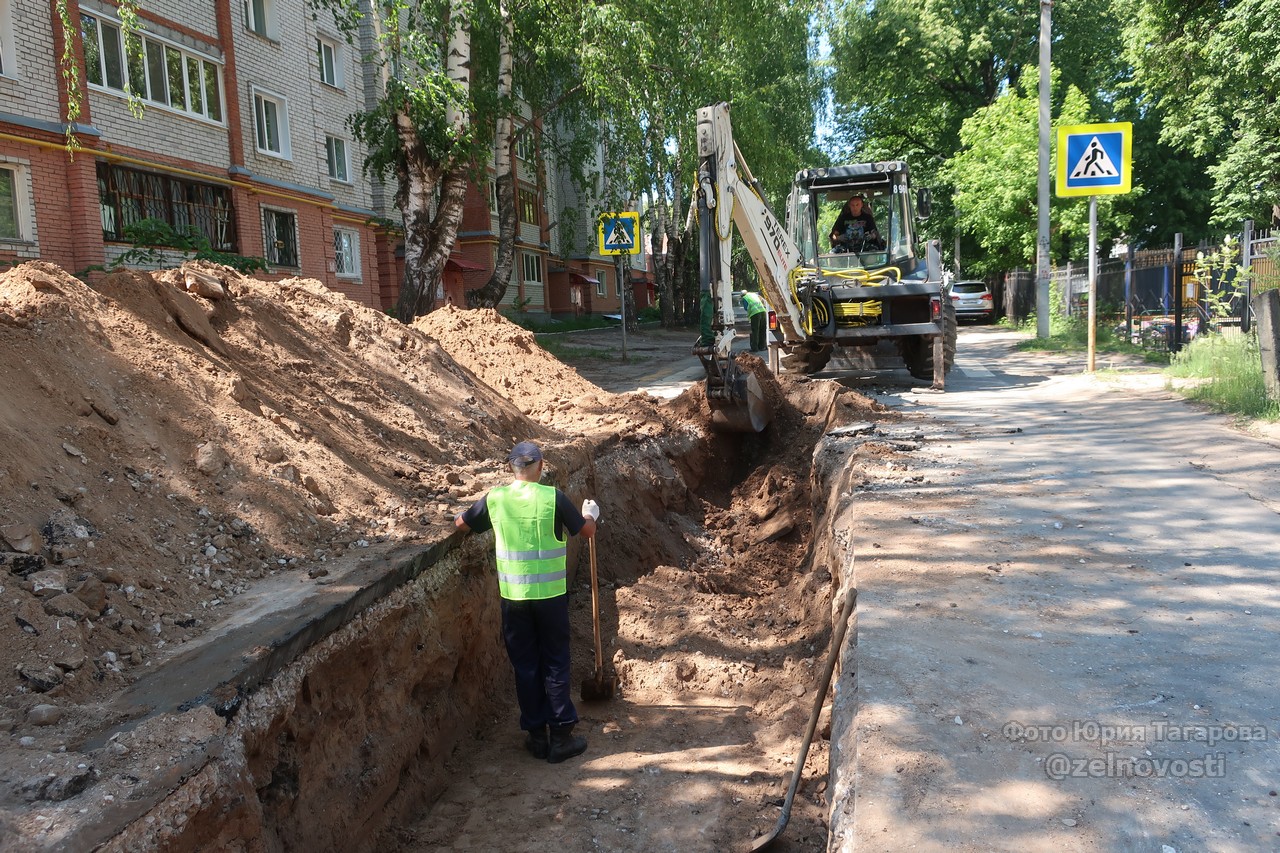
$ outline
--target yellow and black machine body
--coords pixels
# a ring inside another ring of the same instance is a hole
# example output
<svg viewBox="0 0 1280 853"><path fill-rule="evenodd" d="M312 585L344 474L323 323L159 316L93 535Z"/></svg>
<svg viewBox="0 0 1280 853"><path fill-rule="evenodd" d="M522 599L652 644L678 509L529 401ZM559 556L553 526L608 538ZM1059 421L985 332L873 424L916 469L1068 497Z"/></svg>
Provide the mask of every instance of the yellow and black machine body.
<svg viewBox="0 0 1280 853"><path fill-rule="evenodd" d="M730 296L735 289L729 265L735 228L757 270L762 294L777 322L772 339L783 369L808 374L824 369L837 347L870 347L891 340L911 375L942 389L955 354L956 323L937 241L921 241L916 225L930 214L931 200L927 189L912 189L906 162L886 161L801 170L796 176L790 192L785 226L772 212L733 139L728 104L717 104L698 111L699 170L696 203L700 241L700 283L702 290L702 334L695 349L708 369L708 395L714 422L722 428L760 431L765 425L757 415L764 407L754 377L744 380L730 353L735 327Z"/></svg>

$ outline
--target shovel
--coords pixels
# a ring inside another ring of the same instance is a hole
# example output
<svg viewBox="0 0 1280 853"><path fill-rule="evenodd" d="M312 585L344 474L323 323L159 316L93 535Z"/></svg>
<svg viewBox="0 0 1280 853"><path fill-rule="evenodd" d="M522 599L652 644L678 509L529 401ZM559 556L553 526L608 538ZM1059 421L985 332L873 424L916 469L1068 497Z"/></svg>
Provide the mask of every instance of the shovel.
<svg viewBox="0 0 1280 853"><path fill-rule="evenodd" d="M750 851L758 851L769 847L780 835L788 823L794 797L797 791L808 751L815 733L817 723L836 663L839 658L848 622L857 600L857 588L849 588L840 614L835 625L835 632L824 673L818 687L805 735L796 760L796 764L779 818L772 832L756 839Z"/></svg>
<svg viewBox="0 0 1280 853"><path fill-rule="evenodd" d="M606 674L604 668L599 610L599 600L595 536L588 539L590 559L590 567L595 655L595 670L592 678L581 684L581 698L585 701L602 701L612 699L618 687L618 677L614 674Z"/></svg>

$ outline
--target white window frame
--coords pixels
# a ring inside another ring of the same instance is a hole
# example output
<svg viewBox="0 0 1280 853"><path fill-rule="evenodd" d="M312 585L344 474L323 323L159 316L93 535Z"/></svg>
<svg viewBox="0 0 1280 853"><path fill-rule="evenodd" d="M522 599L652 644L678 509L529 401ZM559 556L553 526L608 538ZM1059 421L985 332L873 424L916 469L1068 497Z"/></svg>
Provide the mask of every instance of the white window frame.
<svg viewBox="0 0 1280 853"><path fill-rule="evenodd" d="M14 220L17 234L13 235L0 235L0 244L29 243L34 242L31 217L30 180L29 164L24 161L18 161L0 157L0 171L11 172L13 189Z"/></svg>
<svg viewBox="0 0 1280 853"><path fill-rule="evenodd" d="M335 89L344 89L344 83L342 56L340 43L334 39L318 35L316 41L318 71L320 82ZM328 61L326 64L326 48L328 52Z"/></svg>
<svg viewBox="0 0 1280 853"><path fill-rule="evenodd" d="M326 149L326 160L329 179L343 183L351 183L350 168L350 154L347 140L340 137L326 135L325 139Z"/></svg>
<svg viewBox="0 0 1280 853"><path fill-rule="evenodd" d="M529 129L525 129L517 135L515 150L517 159L523 162L531 162L536 155L536 149L533 130Z"/></svg>
<svg viewBox="0 0 1280 853"><path fill-rule="evenodd" d="M600 297L607 297L608 275L608 271L604 269L598 269L595 276L596 280L596 295Z"/></svg>
<svg viewBox="0 0 1280 853"><path fill-rule="evenodd" d="M16 48L13 36L14 30L10 0L0 0L0 77L18 79L18 70Z"/></svg>
<svg viewBox="0 0 1280 853"><path fill-rule="evenodd" d="M244 20L246 29L264 38L274 41L278 41L278 32L276 26L276 16L274 0L260 0L263 9L262 20L258 20L258 16L254 9L255 0L244 0Z"/></svg>
<svg viewBox="0 0 1280 853"><path fill-rule="evenodd" d="M521 264L522 282L526 284L544 285L542 256L534 252L522 252Z"/></svg>
<svg viewBox="0 0 1280 853"><path fill-rule="evenodd" d="M140 34L143 45L142 81L132 82L123 32L119 21L98 13L83 12L81 16L83 30L85 18L94 20L96 38L97 68L86 67L86 83L90 89L128 97L131 87L149 105L184 116L225 126L225 94L222 63L215 57L195 51L151 34ZM114 31L119 49L117 55L122 77L122 87L113 86L107 79L107 51L102 32L108 28ZM183 81L182 106L175 106L167 72L170 54L176 54L181 64ZM166 72L164 79L157 82L152 79L150 48L160 48ZM211 108L208 83L210 73L216 89L216 111ZM192 92L198 88L202 107L199 111L192 107ZM191 80L191 63L195 63L198 80ZM156 90L163 90L164 100L151 97ZM86 65L90 60L90 53L86 45ZM94 82L94 75L103 82Z"/></svg>
<svg viewBox="0 0 1280 853"><path fill-rule="evenodd" d="M360 240L359 232L351 228L334 227L335 273L340 278L360 279L361 275ZM340 246L341 238L346 238L348 243L348 251L344 251Z"/></svg>
<svg viewBox="0 0 1280 853"><path fill-rule="evenodd" d="M271 266L293 269L301 269L301 251L298 215L296 210L261 205L262 219L261 223L263 239L264 257ZM274 241L269 240L270 234L268 228L271 214L292 216L293 230L293 242L296 256L294 265L280 260L274 253L275 249Z"/></svg>
<svg viewBox="0 0 1280 853"><path fill-rule="evenodd" d="M292 159L289 128L288 103L286 97L255 87L251 88L255 150L262 155L288 160ZM280 150L261 147L264 137L262 124L268 104L273 105L276 113Z"/></svg>

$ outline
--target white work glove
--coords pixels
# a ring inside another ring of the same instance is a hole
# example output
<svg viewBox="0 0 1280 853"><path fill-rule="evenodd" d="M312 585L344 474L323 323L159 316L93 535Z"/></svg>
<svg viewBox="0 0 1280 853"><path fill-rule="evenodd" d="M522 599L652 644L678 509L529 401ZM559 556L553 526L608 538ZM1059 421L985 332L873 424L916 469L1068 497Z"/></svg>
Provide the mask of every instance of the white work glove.
<svg viewBox="0 0 1280 853"><path fill-rule="evenodd" d="M600 515L600 509L598 504L593 500L587 499L582 503L581 514L586 518L590 518L594 521L599 521Z"/></svg>

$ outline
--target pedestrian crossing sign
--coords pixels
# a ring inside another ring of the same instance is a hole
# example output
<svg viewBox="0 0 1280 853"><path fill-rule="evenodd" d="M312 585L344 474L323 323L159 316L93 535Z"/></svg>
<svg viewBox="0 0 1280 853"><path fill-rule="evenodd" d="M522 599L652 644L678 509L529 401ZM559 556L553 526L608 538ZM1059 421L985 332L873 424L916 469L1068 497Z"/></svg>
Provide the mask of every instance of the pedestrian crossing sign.
<svg viewBox="0 0 1280 853"><path fill-rule="evenodd" d="M1064 197L1128 193L1131 189L1132 157L1132 123L1116 123L1063 126L1058 128L1057 170L1056 195Z"/></svg>
<svg viewBox="0 0 1280 853"><path fill-rule="evenodd" d="M603 213L598 220L598 234L599 254L604 255L621 255L636 254L640 253L639 226L639 214L635 212Z"/></svg>

